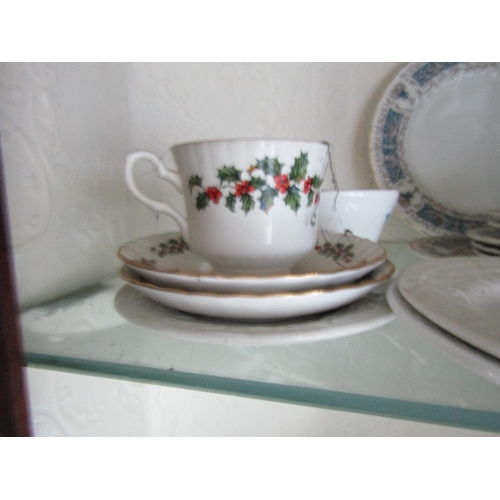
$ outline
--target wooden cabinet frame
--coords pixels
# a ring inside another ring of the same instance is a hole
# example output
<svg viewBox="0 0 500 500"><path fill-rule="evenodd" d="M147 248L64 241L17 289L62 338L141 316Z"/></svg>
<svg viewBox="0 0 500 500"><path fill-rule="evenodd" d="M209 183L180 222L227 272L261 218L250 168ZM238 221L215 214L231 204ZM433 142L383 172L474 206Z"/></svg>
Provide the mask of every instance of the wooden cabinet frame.
<svg viewBox="0 0 500 500"><path fill-rule="evenodd" d="M31 435L29 422L27 396L24 373L25 366L21 338L19 318L19 310L13 265L7 202L7 197L1 147L0 145L0 436L18 437Z"/></svg>

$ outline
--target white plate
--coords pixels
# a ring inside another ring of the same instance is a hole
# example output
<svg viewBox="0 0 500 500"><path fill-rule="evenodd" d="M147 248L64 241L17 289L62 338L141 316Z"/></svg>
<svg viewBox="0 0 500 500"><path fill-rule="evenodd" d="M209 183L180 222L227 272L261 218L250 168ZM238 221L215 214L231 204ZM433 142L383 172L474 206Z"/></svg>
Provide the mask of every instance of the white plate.
<svg viewBox="0 0 500 500"><path fill-rule="evenodd" d="M397 280L400 293L413 307L435 324L464 341L490 355L500 359L500 261L494 258L482 257L455 257L447 259L429 259L410 266L402 270Z"/></svg>
<svg viewBox="0 0 500 500"><path fill-rule="evenodd" d="M338 308L353 302L366 295L374 289L391 278L395 270L394 265L387 261L368 275L355 283L329 288L322 288L297 292L282 292L255 294L250 294L203 292L197 292L157 286L136 275L124 266L121 277L137 290L156 302L190 313L220 318L253 321L269 321L320 313Z"/></svg>
<svg viewBox="0 0 500 500"><path fill-rule="evenodd" d="M447 332L432 322L421 314L406 301L399 292L397 282L393 281L388 287L387 292L387 299L390 306L394 313L404 322L413 328L415 332L438 349L452 357L462 365L470 369L475 373L484 377L495 383L500 384L500 364L498 360L476 349Z"/></svg>
<svg viewBox="0 0 500 500"><path fill-rule="evenodd" d="M371 156L377 182L383 188L400 190L399 204L396 211L407 221L429 235L463 234L469 229L485 225L488 211L500 208L500 112L500 63L413 63L404 67L388 88L377 110L371 137Z"/></svg>
<svg viewBox="0 0 500 500"><path fill-rule="evenodd" d="M385 261L387 257L386 251L376 243L349 234L343 235L319 231L317 247L308 256L297 264L289 274L265 276L244 276L224 275L213 273L207 263L190 251L178 233L173 233L154 235L127 243L119 249L118 255L135 273L156 284L195 291L270 293L278 291L296 291L338 285L356 280L367 274Z"/></svg>
<svg viewBox="0 0 500 500"><path fill-rule="evenodd" d="M168 336L184 340L227 345L285 345L335 339L361 333L384 325L394 320L395 316L388 304L385 296L386 288L384 284L356 302L331 312L273 323L271 327L266 323L244 323L188 314L160 304L150 299L140 292L127 285L118 292L115 299L115 307L119 314L135 325L161 332Z"/></svg>

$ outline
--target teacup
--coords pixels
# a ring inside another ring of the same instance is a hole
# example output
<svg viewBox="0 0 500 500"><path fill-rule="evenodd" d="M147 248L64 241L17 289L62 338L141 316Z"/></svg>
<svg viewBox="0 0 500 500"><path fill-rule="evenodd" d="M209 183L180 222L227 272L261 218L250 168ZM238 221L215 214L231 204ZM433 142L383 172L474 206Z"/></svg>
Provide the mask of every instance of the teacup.
<svg viewBox="0 0 500 500"><path fill-rule="evenodd" d="M320 228L331 232L342 233L349 231L356 236L377 242L387 221L391 215L397 203L399 194L398 190L362 190L322 190L318 214L318 223Z"/></svg>
<svg viewBox="0 0 500 500"><path fill-rule="evenodd" d="M126 182L131 192L136 198L154 211L168 215L178 224L184 239L191 249L209 262L215 270L226 273L251 274L265 274L285 272L314 248L317 236L316 215L321 187L329 159L329 143L300 140L233 139L193 142L174 145L170 150L178 171L167 169L158 157L148 151L137 151L126 156ZM185 197L186 219L168 204L150 199L138 189L133 176L134 167L139 160L147 160L158 168L158 176L170 183Z"/></svg>

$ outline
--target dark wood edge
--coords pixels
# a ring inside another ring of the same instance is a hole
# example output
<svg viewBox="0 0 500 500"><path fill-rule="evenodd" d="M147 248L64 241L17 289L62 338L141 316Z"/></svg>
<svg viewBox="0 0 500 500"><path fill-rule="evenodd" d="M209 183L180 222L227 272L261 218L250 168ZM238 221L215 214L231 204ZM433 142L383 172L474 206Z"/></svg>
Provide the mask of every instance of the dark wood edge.
<svg viewBox="0 0 500 500"><path fill-rule="evenodd" d="M24 367L25 366L20 329L18 300L14 274L7 202L7 195L1 145L0 143L0 436L21 437L26 437L31 435L29 419Z"/></svg>

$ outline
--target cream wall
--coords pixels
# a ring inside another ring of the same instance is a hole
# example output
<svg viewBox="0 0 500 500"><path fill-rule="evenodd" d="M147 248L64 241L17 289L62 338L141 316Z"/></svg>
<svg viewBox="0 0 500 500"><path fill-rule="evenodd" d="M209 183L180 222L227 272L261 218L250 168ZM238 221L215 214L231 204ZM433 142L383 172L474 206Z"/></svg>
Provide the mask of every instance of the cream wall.
<svg viewBox="0 0 500 500"><path fill-rule="evenodd" d="M117 247L133 237L176 228L172 221L161 215L159 219L130 196L123 180L123 157L133 149L147 149L162 157L175 142L206 138L239 137L278 137L328 140L332 144L335 176L340 188L375 188L368 152L368 142L373 114L386 86L404 65L400 63L215 63L125 63L55 64L4 63L0 65L0 128L6 176L17 280L21 307L27 307L97 282L118 270ZM237 433L348 434L435 432L436 427L395 421L389 425L376 418L187 391L31 369L27 372L36 434L100 435ZM153 196L164 197L182 211L184 199L169 186L158 183L151 167L144 166L139 173L139 184ZM382 238L403 239L414 233L394 217ZM203 408L209 427L185 424L191 420L185 401ZM116 425L115 413L125 401L133 403L131 418ZM236 415L254 411L257 419L234 425ZM159 391L167 402L152 406L150 395ZM289 427L274 427L265 420L280 422L284 411ZM84 424L90 415L103 415L98 426ZM72 417L68 421L61 411L61 402L68 402ZM109 394L122 394L117 407L108 405ZM219 419L220 404L225 408L223 418ZM325 185L334 185L330 176ZM183 425L172 424L177 418Z"/></svg>

